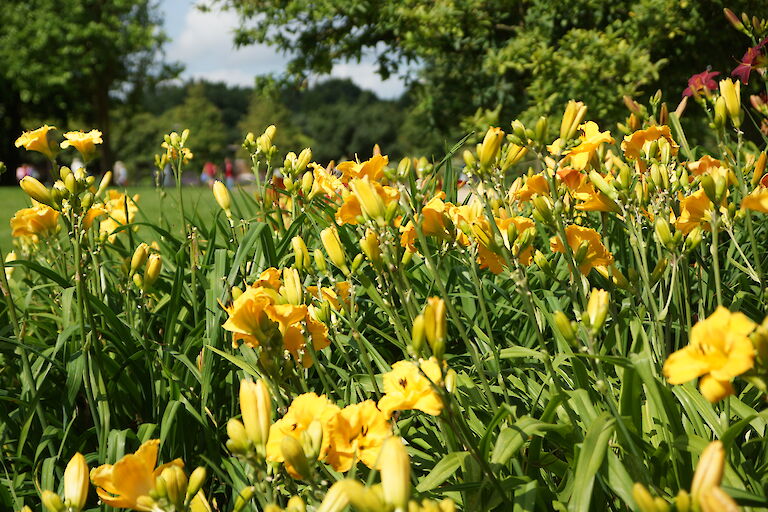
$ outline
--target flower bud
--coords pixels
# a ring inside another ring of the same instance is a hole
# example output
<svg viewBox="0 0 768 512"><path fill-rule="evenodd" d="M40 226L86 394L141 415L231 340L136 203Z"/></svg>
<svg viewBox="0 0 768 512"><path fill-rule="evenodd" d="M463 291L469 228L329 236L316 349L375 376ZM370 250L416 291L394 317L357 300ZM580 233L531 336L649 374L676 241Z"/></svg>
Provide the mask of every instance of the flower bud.
<svg viewBox="0 0 768 512"><path fill-rule="evenodd" d="M453 393L456 388L457 378L457 374L454 369L450 368L446 373L444 382L445 388L448 393Z"/></svg>
<svg viewBox="0 0 768 512"><path fill-rule="evenodd" d="M576 335L571 322L567 317L562 311L558 311L554 313L553 318L555 325L560 333L569 344L573 346L576 342Z"/></svg>
<svg viewBox="0 0 768 512"><path fill-rule="evenodd" d="M381 225L385 225L385 205L383 200L367 176L362 179L355 179L351 180L350 185L353 192L357 197L362 211L367 218L375 220Z"/></svg>
<svg viewBox="0 0 768 512"><path fill-rule="evenodd" d="M710 201L717 204L717 198L718 196L715 181L711 174L706 174L701 177L700 183Z"/></svg>
<svg viewBox="0 0 768 512"><path fill-rule="evenodd" d="M288 501L287 506L286 504L285 512L306 512L306 504L300 496L292 496Z"/></svg>
<svg viewBox="0 0 768 512"><path fill-rule="evenodd" d="M466 167L473 168L475 167L476 161L474 154L469 150L464 150L463 155L463 159Z"/></svg>
<svg viewBox="0 0 768 512"><path fill-rule="evenodd" d="M446 309L445 303L443 299L436 297L430 297L423 311L425 336L436 358L441 359L445 351L446 333L447 328Z"/></svg>
<svg viewBox="0 0 768 512"><path fill-rule="evenodd" d="M587 310L588 320L589 326L593 334L597 334L604 325L608 311L610 298L610 294L605 290L593 288L588 301Z"/></svg>
<svg viewBox="0 0 768 512"><path fill-rule="evenodd" d="M160 274L162 267L162 257L157 254L151 254L148 258L144 274L143 283L144 292L150 290L157 280Z"/></svg>
<svg viewBox="0 0 768 512"><path fill-rule="evenodd" d="M310 262L309 254L305 243L299 235L292 238L291 244L294 254L295 267L300 271L302 271L309 268Z"/></svg>
<svg viewBox="0 0 768 512"><path fill-rule="evenodd" d="M50 191L38 180L36 178L29 176L25 176L20 182L20 186L26 194L37 202L50 206L52 205L52 200Z"/></svg>
<svg viewBox="0 0 768 512"><path fill-rule="evenodd" d="M727 111L726 102L724 97L721 96L717 98L715 104L714 113L714 117L713 121L715 129L722 130L725 126L727 115Z"/></svg>
<svg viewBox="0 0 768 512"><path fill-rule="evenodd" d="M309 461L313 462L318 459L322 447L323 437L323 430L322 423L317 420L313 420L307 428L301 435L301 441L302 447Z"/></svg>
<svg viewBox="0 0 768 512"><path fill-rule="evenodd" d="M340 269L345 275L349 272L347 268L345 254L336 228L332 226L321 231L320 235L321 241L332 263Z"/></svg>
<svg viewBox="0 0 768 512"><path fill-rule="evenodd" d="M207 470L203 467L199 465L192 473L189 478L189 482L187 488L185 500L187 502L191 502L199 492L207 477Z"/></svg>
<svg viewBox="0 0 768 512"><path fill-rule="evenodd" d="M500 128L490 127L486 134L482 143L478 151L478 155L481 167L488 167L496 157L498 153L504 136L504 132Z"/></svg>
<svg viewBox="0 0 768 512"><path fill-rule="evenodd" d="M240 491L235 501L233 508L233 512L241 512L245 507L249 503L253 497L255 493L255 486L249 486Z"/></svg>
<svg viewBox="0 0 768 512"><path fill-rule="evenodd" d="M315 249L313 252L313 258L316 266L321 273L325 273L327 271L327 267L324 255L320 249Z"/></svg>
<svg viewBox="0 0 768 512"><path fill-rule="evenodd" d="M725 99L725 104L728 115L729 116L734 127L738 128L741 123L740 83L739 80L735 82L729 79L724 79L719 82L720 95Z"/></svg>
<svg viewBox="0 0 768 512"><path fill-rule="evenodd" d="M286 463L290 465L301 478L305 480L309 478L310 474L309 462L300 442L291 436L285 435L281 442L281 451Z"/></svg>
<svg viewBox="0 0 768 512"><path fill-rule="evenodd" d="M309 197L312 190L314 179L313 173L308 171L303 174L301 182L301 190L305 197Z"/></svg>
<svg viewBox="0 0 768 512"><path fill-rule="evenodd" d="M213 193L216 201L220 207L227 215L227 216L231 216L231 196L225 184L217 180L213 183Z"/></svg>
<svg viewBox="0 0 768 512"><path fill-rule="evenodd" d="M303 303L303 289L301 280L298 271L294 268L289 268L287 267L283 269L283 284L280 288L279 292L281 296L285 298L288 304L299 305Z"/></svg>
<svg viewBox="0 0 768 512"><path fill-rule="evenodd" d="M364 237L360 241L360 245L361 249L370 262L375 263L381 263L381 251L378 237L376 233L370 229L367 229Z"/></svg>
<svg viewBox="0 0 768 512"><path fill-rule="evenodd" d="M548 224L551 224L554 220L552 213L552 205L550 200L546 197L540 195L533 198L532 201L535 210L539 215L543 221Z"/></svg>
<svg viewBox="0 0 768 512"><path fill-rule="evenodd" d="M49 512L62 512L66 509L60 497L55 493L49 490L44 490L41 495L41 499L42 503Z"/></svg>
<svg viewBox="0 0 768 512"><path fill-rule="evenodd" d="M688 252L692 251L698 247L702 240L703 235L701 227L697 226L688 235L685 240L685 247Z"/></svg>
<svg viewBox="0 0 768 512"><path fill-rule="evenodd" d="M672 236L670 226L668 221L660 216L656 220L654 224L655 231L658 241L664 246L671 249L672 241Z"/></svg>
<svg viewBox="0 0 768 512"><path fill-rule="evenodd" d="M89 487L89 468L83 455L77 452L70 460L65 470L64 477L64 497L69 507L78 512L84 507L87 499Z"/></svg>
<svg viewBox="0 0 768 512"><path fill-rule="evenodd" d="M548 119L544 116L540 116L536 123L534 131L535 133L535 140L541 143L545 143L545 138L548 125Z"/></svg>
<svg viewBox="0 0 768 512"><path fill-rule="evenodd" d="M271 424L271 417L272 411L270 394L265 382L261 379L254 383L243 379L241 382L239 395L241 412L246 433L250 441L257 446L262 446L266 444Z"/></svg>
<svg viewBox="0 0 768 512"><path fill-rule="evenodd" d="M401 511L406 511L411 493L411 486L410 475L411 471L409 457L402 439L397 436L391 436L383 442L377 463L380 473L384 499L387 504Z"/></svg>
<svg viewBox="0 0 768 512"><path fill-rule="evenodd" d="M142 266L143 266L147 259L149 254L149 248L146 243L142 242L137 247L133 255L131 260L130 273L132 275Z"/></svg>
<svg viewBox="0 0 768 512"><path fill-rule="evenodd" d="M96 195L98 197L100 197L111 183L112 177L112 171L107 171L103 176L100 182Z"/></svg>
<svg viewBox="0 0 768 512"><path fill-rule="evenodd" d="M609 183L596 171L592 170L589 174L589 179L601 192L614 201L618 199L618 193L614 187Z"/></svg>
<svg viewBox="0 0 768 512"><path fill-rule="evenodd" d="M632 496L640 512L658 512L653 498L645 486L640 483L635 483L632 489Z"/></svg>
<svg viewBox="0 0 768 512"><path fill-rule="evenodd" d="M420 355L425 338L425 322L424 315L420 314L415 317L413 323L411 331L411 347L415 356Z"/></svg>
<svg viewBox="0 0 768 512"><path fill-rule="evenodd" d="M177 507L177 509L182 509L186 496L188 480L182 468L178 466L172 465L163 470L159 478L165 482L165 495L169 501Z"/></svg>
<svg viewBox="0 0 768 512"><path fill-rule="evenodd" d="M766 166L766 161L768 156L765 151L761 152L756 161L754 171L751 182L753 188L758 186L763 176Z"/></svg>
<svg viewBox="0 0 768 512"><path fill-rule="evenodd" d="M691 501L690 496L686 490L681 489L676 497L675 502L675 507L677 512L689 512Z"/></svg>
<svg viewBox="0 0 768 512"><path fill-rule="evenodd" d="M703 492L713 487L718 487L722 480L725 463L725 450L721 441L713 441L703 450L699 459L693 478L691 486L691 495L694 507L700 504Z"/></svg>
<svg viewBox="0 0 768 512"><path fill-rule="evenodd" d="M301 151L298 157L295 166L295 171L297 174L303 171L307 166L310 162L312 158L312 151L310 148L306 148Z"/></svg>
<svg viewBox="0 0 768 512"><path fill-rule="evenodd" d="M650 281L651 285L655 285L659 280L662 276L668 264L667 258L660 258L653 270L650 277Z"/></svg>
<svg viewBox="0 0 768 512"><path fill-rule="evenodd" d="M247 433L243 424L238 419L231 418L227 423L227 434L229 438L227 442L227 448L234 453L244 453L248 450L249 441Z"/></svg>

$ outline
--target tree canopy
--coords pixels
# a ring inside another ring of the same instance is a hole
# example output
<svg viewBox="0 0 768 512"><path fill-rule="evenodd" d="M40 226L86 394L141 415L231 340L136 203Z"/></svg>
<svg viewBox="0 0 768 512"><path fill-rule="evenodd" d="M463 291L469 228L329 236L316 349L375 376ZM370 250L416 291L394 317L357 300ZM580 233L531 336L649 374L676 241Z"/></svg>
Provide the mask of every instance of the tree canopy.
<svg viewBox="0 0 768 512"><path fill-rule="evenodd" d="M178 66L166 64L161 56L165 39L155 0L32 0L21 2L6 2L0 10L0 88L3 122L0 128L0 138L11 143L0 155L11 165L16 159L12 143L21 131L21 119L55 119L68 129L95 127L103 132L102 156L105 166L110 166L112 158L111 129L113 104L137 102L146 87L154 81L174 76L179 70Z"/></svg>
<svg viewBox="0 0 768 512"><path fill-rule="evenodd" d="M350 0L218 0L239 12L242 23L235 40L240 44L267 43L291 52L290 72L299 75L330 72L335 62L374 55L381 76L406 72L416 99L415 111L442 134L458 135L459 122L480 110L507 120L519 115L524 120L560 111L569 98L579 99L591 106L590 117L602 122L617 122L625 113L621 96L651 95L658 87L673 101L679 98L688 77L709 67L728 74L750 42L729 26L722 13L726 6L738 12L743 10L759 16L768 14L768 4L760 0L640 0L607 2L598 0Z"/></svg>

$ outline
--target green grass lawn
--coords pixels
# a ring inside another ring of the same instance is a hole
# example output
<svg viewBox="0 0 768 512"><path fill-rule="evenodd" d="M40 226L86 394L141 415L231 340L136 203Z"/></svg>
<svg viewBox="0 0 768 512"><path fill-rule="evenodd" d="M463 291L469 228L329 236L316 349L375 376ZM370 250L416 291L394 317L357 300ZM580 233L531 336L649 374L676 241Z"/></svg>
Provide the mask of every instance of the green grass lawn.
<svg viewBox="0 0 768 512"><path fill-rule="evenodd" d="M139 211L136 217L135 222L148 222L160 225L177 236L180 228L181 213L175 189L167 189L166 197L162 202L154 187L130 187L126 190L132 196L136 194L140 196L138 201ZM30 206L31 202L24 192L18 187L1 187L0 192L0 221L3 225L0 229L0 243L6 253L13 247L9 220L18 209ZM209 221L211 217L220 211L209 188L205 187L185 187L184 192L185 213L189 218L198 215ZM158 237L153 230L141 227L138 232L139 236L145 235L148 242Z"/></svg>

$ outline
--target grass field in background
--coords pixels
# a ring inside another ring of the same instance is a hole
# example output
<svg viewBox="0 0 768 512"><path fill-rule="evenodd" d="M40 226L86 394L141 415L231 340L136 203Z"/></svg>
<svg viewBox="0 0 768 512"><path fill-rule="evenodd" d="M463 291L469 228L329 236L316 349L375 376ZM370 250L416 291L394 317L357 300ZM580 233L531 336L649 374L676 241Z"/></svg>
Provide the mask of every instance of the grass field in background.
<svg viewBox="0 0 768 512"><path fill-rule="evenodd" d="M175 189L166 189L166 196L162 204L155 187L128 187L127 192L132 196L139 193L138 205L140 210L135 220L137 222L148 222L161 225L170 231L176 233L180 228L180 220L181 216ZM0 195L0 243L6 252L11 250L12 242L10 220L17 210L31 205L30 198L18 187L1 187ZM218 212L218 208L208 187L185 187L184 192L185 212L187 216L202 215L200 216L214 215ZM150 229L146 236L156 237ZM142 235L142 227L138 233Z"/></svg>

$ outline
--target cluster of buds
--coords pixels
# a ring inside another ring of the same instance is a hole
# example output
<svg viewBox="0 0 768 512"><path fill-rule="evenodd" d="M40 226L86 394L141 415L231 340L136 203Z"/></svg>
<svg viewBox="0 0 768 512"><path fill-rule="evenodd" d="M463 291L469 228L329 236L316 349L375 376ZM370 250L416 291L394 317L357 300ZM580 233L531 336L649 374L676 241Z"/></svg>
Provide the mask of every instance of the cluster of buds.
<svg viewBox="0 0 768 512"><path fill-rule="evenodd" d="M255 465L259 465L264 460L266 453L266 444L268 439L272 413L271 398L268 388L263 379L254 382L243 379L240 384L239 398L242 421L234 418L227 423L227 431L229 438L226 444L230 451Z"/></svg>
<svg viewBox="0 0 768 512"><path fill-rule="evenodd" d="M285 157L282 170L283 177L283 183L287 192L291 193L300 188L306 195L311 191L313 180L313 176L312 172L304 172L311 161L312 157L312 152L310 148L305 148L298 156L293 152L289 152ZM301 174L301 180L298 179Z"/></svg>
<svg viewBox="0 0 768 512"><path fill-rule="evenodd" d="M250 155L264 155L267 161L271 160L278 148L273 143L277 129L275 125L269 125L261 135L257 137L251 132L247 134L243 143L242 146Z"/></svg>
<svg viewBox="0 0 768 512"><path fill-rule="evenodd" d="M88 210L93 204L96 198L102 194L108 186L111 180L112 172L107 172L103 177L95 194L91 191L96 179L88 174L83 167L73 171L68 167L64 166L59 169L60 178L55 182L53 187L49 189L34 177L26 176L20 182L21 188L29 197L38 202L60 211L72 211L79 214Z"/></svg>
<svg viewBox="0 0 768 512"><path fill-rule="evenodd" d="M490 173L492 169L498 169L503 174L522 159L528 153L524 143L530 136L535 137L535 133L528 134L522 124L517 125L513 123L514 132L506 137L508 144L504 144L505 134L500 128L492 127L487 131L482 142L476 145L476 153L472 153L469 149L464 151L463 156L467 173L483 175ZM546 131L546 120L538 127Z"/></svg>
<svg viewBox="0 0 768 512"><path fill-rule="evenodd" d="M751 17L742 11L740 19L732 10L725 8L724 13L726 17L733 27L748 36L760 39L768 34L768 19L762 19L755 16Z"/></svg>
<svg viewBox="0 0 768 512"><path fill-rule="evenodd" d="M323 427L319 420L313 420L297 439L291 436L284 436L281 442L280 449L286 464L290 466L298 475L302 479L309 481L313 480L314 474L314 467L319 458L322 447L323 437Z"/></svg>
<svg viewBox="0 0 768 512"><path fill-rule="evenodd" d="M723 476L725 465L725 451L721 441L713 441L702 452L693 477L690 494L684 490L680 490L674 501L675 510L682 512L734 512L740 510L736 503L720 486ZM646 487L637 482L633 488L632 495L640 512L665 512L670 510L670 504L663 497L653 497Z"/></svg>
<svg viewBox="0 0 768 512"><path fill-rule="evenodd" d="M443 299L436 297L430 297L421 314L417 315L413 322L412 328L411 345L411 349L415 356L419 356L423 348L425 338L434 356L438 359L442 359L445 352L447 327L446 306Z"/></svg>
<svg viewBox="0 0 768 512"><path fill-rule="evenodd" d="M83 509L87 500L89 488L89 468L83 455L77 452L69 461L65 470L64 477L64 493L63 498L53 491L45 490L41 493L41 500L45 508L50 512L78 512Z"/></svg>
<svg viewBox="0 0 768 512"><path fill-rule="evenodd" d="M394 436L383 442L377 465L381 476L381 485L366 486L356 480L346 479L338 481L330 488L317 512L341 512L350 507L359 512L455 512L455 505L452 500L446 499L439 502L428 500L417 501L412 499L410 460L402 438Z"/></svg>
<svg viewBox="0 0 768 512"><path fill-rule="evenodd" d="M184 129L180 136L177 132L173 132L164 136L164 141L160 146L166 150L166 158L171 164L175 172L179 173L179 163L187 164L194 156L190 149L186 145L189 135L189 129ZM177 179L181 178L177 175Z"/></svg>
<svg viewBox="0 0 768 512"><path fill-rule="evenodd" d="M150 246L143 242L136 248L131 259L130 270L129 275L133 277L134 284L144 292L150 291L158 279L162 269L162 255L152 252ZM143 267L143 275L137 272Z"/></svg>
<svg viewBox="0 0 768 512"><path fill-rule="evenodd" d="M141 507L140 510L150 510L156 512L186 512L194 510L193 502L205 481L207 476L205 468L197 467L188 478L182 467L171 465L161 472L154 482L155 486L148 496L142 496L137 499L137 507Z"/></svg>

